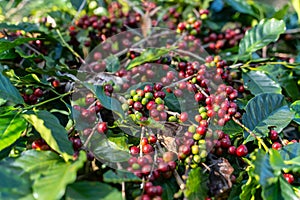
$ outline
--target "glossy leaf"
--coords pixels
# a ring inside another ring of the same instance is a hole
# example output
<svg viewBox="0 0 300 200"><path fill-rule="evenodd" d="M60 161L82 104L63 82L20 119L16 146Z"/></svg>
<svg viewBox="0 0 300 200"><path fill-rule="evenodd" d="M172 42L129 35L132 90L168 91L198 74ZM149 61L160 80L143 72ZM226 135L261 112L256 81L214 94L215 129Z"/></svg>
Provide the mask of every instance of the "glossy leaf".
<svg viewBox="0 0 300 200"><path fill-rule="evenodd" d="M59 199L64 195L67 185L74 182L76 180L77 172L80 168L82 168L86 158L85 152L81 151L78 158L79 159L72 163L69 162L67 163L62 162L55 165L50 166L48 170L43 173L41 177L40 177L36 180L35 181L33 185L33 196L37 199L45 199L49 198L50 195L52 199Z"/></svg>
<svg viewBox="0 0 300 200"><path fill-rule="evenodd" d="M37 40L40 38L19 38L17 39L16 39L12 41L4 39L0 39L0 53L1 53L8 50L20 45L24 44L25 43L29 43L27 42Z"/></svg>
<svg viewBox="0 0 300 200"><path fill-rule="evenodd" d="M249 177L247 181L242 187L242 191L240 195L239 196L241 200L250 200L254 199L256 191L257 191L258 185L258 181L256 181L254 177L250 176Z"/></svg>
<svg viewBox="0 0 300 200"><path fill-rule="evenodd" d="M300 144L298 143L291 143L293 144L289 144L285 146L279 151L281 156L282 156L283 160L289 160L295 158L300 155Z"/></svg>
<svg viewBox="0 0 300 200"><path fill-rule="evenodd" d="M292 111L296 112L295 113L294 119L293 120L299 124L300 124L300 100L296 100L298 101L293 102L290 107Z"/></svg>
<svg viewBox="0 0 300 200"><path fill-rule="evenodd" d="M102 86L95 86L94 88L94 92L96 95L96 96L100 101L103 106L108 109L113 111L120 116L122 116L124 118L125 115L120 102L114 98L112 98L106 95Z"/></svg>
<svg viewBox="0 0 300 200"><path fill-rule="evenodd" d="M110 183L114 183L131 182L141 182L142 180L138 177L132 173L130 172L118 170L114 172L115 171L110 170L105 173L104 173L103 177L105 182Z"/></svg>
<svg viewBox="0 0 300 200"><path fill-rule="evenodd" d="M202 197L207 195L208 190L206 181L207 181L205 176L202 171L200 167L193 169L189 172L189 175L186 183L186 187L185 194L188 199L199 199Z"/></svg>
<svg viewBox="0 0 300 200"><path fill-rule="evenodd" d="M148 62L152 62L157 60L162 56L175 49L173 48L147 48L146 50L142 52L140 56L137 57L130 62L126 68L128 70L129 70L144 63Z"/></svg>
<svg viewBox="0 0 300 200"><path fill-rule="evenodd" d="M15 112L11 111L0 115L0 151L4 149L12 144L20 137L22 132L26 129L26 121L22 118L20 117L20 113Z"/></svg>
<svg viewBox="0 0 300 200"><path fill-rule="evenodd" d="M166 97L164 99L165 105L171 110L175 112L181 112L181 106L179 101L181 101L172 93L170 93L166 92Z"/></svg>
<svg viewBox="0 0 300 200"><path fill-rule="evenodd" d="M294 114L289 109L282 95L278 94L268 93L260 94L250 100L245 108L245 113L242 118L243 123L247 127L252 131L258 136L262 136L263 137L267 136L269 131L268 127L273 127L277 132L281 132L290 122L293 118ZM249 133L245 132L244 137L247 138L247 141L250 141L254 139Z"/></svg>
<svg viewBox="0 0 300 200"><path fill-rule="evenodd" d="M164 180L162 180L156 185L161 185L163 189L162 199L165 200L174 200L174 195L178 190L178 185L174 177L172 177L172 178Z"/></svg>
<svg viewBox="0 0 300 200"><path fill-rule="evenodd" d="M262 72L258 71L250 71L246 73L241 74L244 81L245 88L249 90L254 95L260 94L263 93L274 93L281 94L281 89L280 85L270 78L269 76Z"/></svg>
<svg viewBox="0 0 300 200"><path fill-rule="evenodd" d="M90 148L94 154L94 155L97 159L106 161L114 163L119 162L123 162L128 160L130 156L129 151L129 149L124 149L123 145L122 147L104 137L99 138L95 137L91 139L94 140L92 143Z"/></svg>
<svg viewBox="0 0 300 200"><path fill-rule="evenodd" d="M113 73L119 70L121 66L119 61L118 57L114 56L115 55L112 55L108 56L105 60L106 65L106 69L108 72L112 72Z"/></svg>
<svg viewBox="0 0 300 200"><path fill-rule="evenodd" d="M257 175L255 176L259 179L259 183L263 186L267 185L276 181L276 176L274 175L274 171L271 166L270 164L269 155L262 151L263 150L258 150L255 155L255 158L257 158L253 161L254 169L253 173Z"/></svg>
<svg viewBox="0 0 300 200"><path fill-rule="evenodd" d="M297 13L298 17L298 22L300 25L300 2L297 0L291 0L292 4L294 8Z"/></svg>
<svg viewBox="0 0 300 200"><path fill-rule="evenodd" d="M246 32L244 38L240 41L239 48L239 54L240 56L244 55L248 55L262 48L272 42L274 42L279 38L280 34L284 33L285 29L285 25L284 21L280 20L280 21L273 18L274 19L262 20L254 27Z"/></svg>
<svg viewBox="0 0 300 200"><path fill-rule="evenodd" d="M54 115L47 111L43 110L38 110L40 111L32 112L30 111L23 115L24 118L39 132L41 136L52 149L60 153L66 161L67 160L72 159L73 151L72 143L69 141L67 132L63 126L61 125L59 121Z"/></svg>
<svg viewBox="0 0 300 200"><path fill-rule="evenodd" d="M237 11L241 13L248 14L255 17L259 17L258 16L254 11L250 4L247 3L249 2L242 0L225 0L225 2L235 9Z"/></svg>
<svg viewBox="0 0 300 200"><path fill-rule="evenodd" d="M234 136L238 134L243 132L243 129L232 120L230 120L230 121L226 123L222 130L225 133L231 135L229 136Z"/></svg>
<svg viewBox="0 0 300 200"><path fill-rule="evenodd" d="M98 182L92 182L82 181L80 182L76 182L72 184L67 187L66 196L66 200L113 200L121 200L122 198L121 192L107 184Z"/></svg>
<svg viewBox="0 0 300 200"><path fill-rule="evenodd" d="M24 103L24 101L18 90L12 84L8 78L2 74L2 70L0 70L0 94L1 98L3 98L7 100L9 100L15 103L20 104Z"/></svg>
<svg viewBox="0 0 300 200"><path fill-rule="evenodd" d="M32 192L30 187L32 183L31 182L28 177L21 177L21 174L15 169L8 166L2 166L0 163L1 168L0 173L0 180L1 178L0 187L0 199L8 199L6 200L13 199L21 199L28 195L30 195Z"/></svg>

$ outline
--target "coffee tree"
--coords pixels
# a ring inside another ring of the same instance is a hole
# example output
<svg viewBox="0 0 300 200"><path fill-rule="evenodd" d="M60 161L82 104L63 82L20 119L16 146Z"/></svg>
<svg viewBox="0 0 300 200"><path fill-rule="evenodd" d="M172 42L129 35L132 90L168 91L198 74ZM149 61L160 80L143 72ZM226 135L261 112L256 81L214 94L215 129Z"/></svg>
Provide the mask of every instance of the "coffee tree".
<svg viewBox="0 0 300 200"><path fill-rule="evenodd" d="M263 2L234 0L160 1L83 1L66 0L62 1L19 1L1 2L0 25L1 36L0 43L0 164L0 195L1 199L139 199L143 200L202 199L300 199L300 146L299 142L300 106L299 78L300 74L299 40L300 8L298 1L292 0L279 9Z"/></svg>

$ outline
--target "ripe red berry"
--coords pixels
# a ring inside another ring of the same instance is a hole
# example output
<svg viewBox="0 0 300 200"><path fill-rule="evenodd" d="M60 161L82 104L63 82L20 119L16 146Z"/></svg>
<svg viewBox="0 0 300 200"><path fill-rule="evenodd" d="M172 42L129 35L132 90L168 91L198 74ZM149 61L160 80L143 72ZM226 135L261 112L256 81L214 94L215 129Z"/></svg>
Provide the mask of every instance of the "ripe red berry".
<svg viewBox="0 0 300 200"><path fill-rule="evenodd" d="M142 152L146 154L152 153L154 150L154 148L149 144L147 144L142 147Z"/></svg>
<svg viewBox="0 0 300 200"><path fill-rule="evenodd" d="M133 108L137 111L142 110L143 106L141 103L142 102L136 102L133 104Z"/></svg>
<svg viewBox="0 0 300 200"><path fill-rule="evenodd" d="M140 149L138 147L134 146L133 145L130 149L130 153L133 155L138 155L140 153Z"/></svg>
<svg viewBox="0 0 300 200"><path fill-rule="evenodd" d="M147 144L148 144L148 139L145 137L143 137L140 142L141 145L143 146Z"/></svg>
<svg viewBox="0 0 300 200"><path fill-rule="evenodd" d="M246 156L248 154L248 150L246 146L246 145L243 144L241 145L238 147L237 147L236 151L236 155L240 157Z"/></svg>
<svg viewBox="0 0 300 200"><path fill-rule="evenodd" d="M56 79L51 82L53 83L51 83L54 88L56 88L60 86L60 81L57 79Z"/></svg>
<svg viewBox="0 0 300 200"><path fill-rule="evenodd" d="M179 117L179 120L182 122L184 122L188 120L188 113L186 112L182 112Z"/></svg>
<svg viewBox="0 0 300 200"><path fill-rule="evenodd" d="M33 94L37 97L39 97L43 96L43 91L39 88L37 88L35 89Z"/></svg>
<svg viewBox="0 0 300 200"><path fill-rule="evenodd" d="M98 133L102 133L100 134L106 133L108 129L107 124L106 122L100 122L99 124L98 122L97 129Z"/></svg>
<svg viewBox="0 0 300 200"><path fill-rule="evenodd" d="M294 176L291 174L283 174L284 177L289 184L292 184L294 181Z"/></svg>
<svg viewBox="0 0 300 200"><path fill-rule="evenodd" d="M275 142L272 144L272 148L276 150L278 150L282 148L282 146L279 142Z"/></svg>
<svg viewBox="0 0 300 200"><path fill-rule="evenodd" d="M196 134L197 133L201 135L205 135L206 131L206 127L204 126L198 126L196 130Z"/></svg>
<svg viewBox="0 0 300 200"><path fill-rule="evenodd" d="M152 133L149 137L149 142L153 144L157 142L157 137L153 134Z"/></svg>
<svg viewBox="0 0 300 200"><path fill-rule="evenodd" d="M228 153L232 155L235 155L236 153L236 147L234 146L230 146L228 149Z"/></svg>
<svg viewBox="0 0 300 200"><path fill-rule="evenodd" d="M231 146L231 142L230 139L224 138L222 138L221 141L221 147L224 148L229 148Z"/></svg>
<svg viewBox="0 0 300 200"><path fill-rule="evenodd" d="M272 141L274 141L278 139L278 132L274 130L270 130L269 136Z"/></svg>

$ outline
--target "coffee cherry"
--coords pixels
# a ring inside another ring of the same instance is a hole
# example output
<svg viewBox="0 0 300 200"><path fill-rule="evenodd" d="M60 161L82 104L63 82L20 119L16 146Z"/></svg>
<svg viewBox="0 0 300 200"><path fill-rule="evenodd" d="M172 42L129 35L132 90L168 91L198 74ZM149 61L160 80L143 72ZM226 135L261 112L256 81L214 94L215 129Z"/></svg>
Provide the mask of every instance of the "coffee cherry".
<svg viewBox="0 0 300 200"><path fill-rule="evenodd" d="M158 168L157 168L159 172L164 173L168 171L169 171L169 165L165 162L161 162L158 164Z"/></svg>
<svg viewBox="0 0 300 200"><path fill-rule="evenodd" d="M232 155L235 155L236 153L236 147L234 146L230 146L228 149L228 153Z"/></svg>
<svg viewBox="0 0 300 200"><path fill-rule="evenodd" d="M162 90L163 86L163 84L161 83L156 83L154 84L154 88L157 92L158 91Z"/></svg>
<svg viewBox="0 0 300 200"><path fill-rule="evenodd" d="M292 184L294 181L294 176L291 174L283 174L284 177L289 184Z"/></svg>
<svg viewBox="0 0 300 200"><path fill-rule="evenodd" d="M37 88L35 89L33 94L37 97L42 97L43 95L43 91L39 88Z"/></svg>
<svg viewBox="0 0 300 200"><path fill-rule="evenodd" d="M98 133L102 134L106 133L108 129L107 124L106 122L100 122L99 124L98 122L97 129Z"/></svg>
<svg viewBox="0 0 300 200"><path fill-rule="evenodd" d="M133 145L130 149L131 156L132 155L138 155L140 153L140 149L138 147L134 146Z"/></svg>
<svg viewBox="0 0 300 200"><path fill-rule="evenodd" d="M276 150L278 150L282 148L282 146L279 142L275 142L272 144L272 148Z"/></svg>
<svg viewBox="0 0 300 200"><path fill-rule="evenodd" d="M272 141L274 141L278 139L278 132L274 130L270 130L269 136Z"/></svg>
<svg viewBox="0 0 300 200"><path fill-rule="evenodd" d="M146 154L152 153L154 150L154 148L149 144L145 144L147 145L142 146L142 152Z"/></svg>
<svg viewBox="0 0 300 200"><path fill-rule="evenodd" d="M248 154L248 150L246 146L246 145L243 144L241 145L238 147L237 147L236 151L236 155L240 157L246 156Z"/></svg>
<svg viewBox="0 0 300 200"><path fill-rule="evenodd" d="M153 134L152 133L149 137L149 142L153 144L157 142L157 137Z"/></svg>
<svg viewBox="0 0 300 200"><path fill-rule="evenodd" d="M147 144L148 144L148 139L145 137L143 137L140 142L141 145L143 146Z"/></svg>
<svg viewBox="0 0 300 200"><path fill-rule="evenodd" d="M165 152L163 155L163 161L168 163L169 162L174 161L176 157L176 154L174 152L168 151L169 152Z"/></svg>
<svg viewBox="0 0 300 200"><path fill-rule="evenodd" d="M142 110L143 106L141 103L142 102L136 102L133 104L133 108L137 111L138 111Z"/></svg>
<svg viewBox="0 0 300 200"><path fill-rule="evenodd" d="M60 81L57 79L56 79L51 82L51 83L54 88L58 88L60 85Z"/></svg>
<svg viewBox="0 0 300 200"><path fill-rule="evenodd" d="M224 138L222 138L221 141L221 147L224 148L229 148L231 146L231 142L230 139Z"/></svg>
<svg viewBox="0 0 300 200"><path fill-rule="evenodd" d="M188 113L186 112L184 112L180 114L179 119L181 122L186 122L188 119Z"/></svg>

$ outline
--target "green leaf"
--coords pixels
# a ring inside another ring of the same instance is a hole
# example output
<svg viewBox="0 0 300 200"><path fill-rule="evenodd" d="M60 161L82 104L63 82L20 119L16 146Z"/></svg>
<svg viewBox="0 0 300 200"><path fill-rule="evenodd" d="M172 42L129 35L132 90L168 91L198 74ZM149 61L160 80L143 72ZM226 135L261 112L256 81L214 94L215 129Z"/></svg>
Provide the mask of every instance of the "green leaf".
<svg viewBox="0 0 300 200"><path fill-rule="evenodd" d="M113 73L119 70L121 66L120 63L119 59L115 55L112 55L108 56L106 59L105 57L106 68L108 72L112 72Z"/></svg>
<svg viewBox="0 0 300 200"><path fill-rule="evenodd" d="M283 159L280 154L279 151L272 149L270 149L270 164L271 166L275 171L280 173L282 169L287 167L283 160Z"/></svg>
<svg viewBox="0 0 300 200"><path fill-rule="evenodd" d="M103 178L105 182L110 183L114 183L131 182L141 182L142 180L138 177L132 173L130 172L118 170L114 172L115 171L110 170L105 173L104 172Z"/></svg>
<svg viewBox="0 0 300 200"><path fill-rule="evenodd" d="M103 86L102 86L96 85L98 86L94 86L94 90L93 90L96 96L100 101L103 106L108 109L113 111L120 116L124 118L125 116L125 115L120 102L114 98L112 98L106 95L104 91Z"/></svg>
<svg viewBox="0 0 300 200"><path fill-rule="evenodd" d="M164 98L164 102L167 107L171 110L175 112L181 112L181 108L179 100L173 93L166 92L166 97Z"/></svg>
<svg viewBox="0 0 300 200"><path fill-rule="evenodd" d="M173 176L172 178L164 180L162 180L155 184L153 185L161 185L163 189L162 199L165 200L174 200L174 194L179 190L178 185L175 178Z"/></svg>
<svg viewBox="0 0 300 200"><path fill-rule="evenodd" d="M293 120L299 124L300 124L300 100L296 100L298 101L293 102L290 107L292 111L296 112L295 113L294 119Z"/></svg>
<svg viewBox="0 0 300 200"><path fill-rule="evenodd" d="M65 160L68 160L73 158L73 153L74 153L71 142L69 141L67 132L63 126L61 125L59 121L54 115L47 111L43 110L38 110L40 111L32 112L26 112L28 113L23 115L23 116L29 123L33 125L35 129L39 132L41 136L51 148L61 154Z"/></svg>
<svg viewBox="0 0 300 200"><path fill-rule="evenodd" d="M27 32L35 31L39 31L39 27L34 23L23 22L21 23L16 24L18 25L5 23L0 23L0 29L7 29L12 31L23 30Z"/></svg>
<svg viewBox="0 0 300 200"><path fill-rule="evenodd" d="M298 89L297 82L296 84L295 78L284 66L280 65L263 65L265 66L260 66L258 69L267 73L270 77L281 85L281 86L290 97L295 100L299 98L300 94L300 92Z"/></svg>
<svg viewBox="0 0 300 200"><path fill-rule="evenodd" d="M235 9L237 11L241 13L250 15L254 17L258 18L260 17L256 14L251 6L251 5L248 4L247 1L243 0L225 0L225 2Z"/></svg>
<svg viewBox="0 0 300 200"><path fill-rule="evenodd" d="M243 123L247 127L252 131L258 136L266 137L269 132L269 127L273 127L277 132L281 132L291 121L294 115L289 109L283 95L270 93L266 93L264 94L260 94L250 100L245 108L245 113L242 118ZM253 140L254 138L246 132L244 132L244 137L249 141Z"/></svg>
<svg viewBox="0 0 300 200"><path fill-rule="evenodd" d="M259 184L258 185L258 181L253 177L249 175L249 177L247 181L242 187L242 192L239 196L241 200L250 200L255 199L255 194Z"/></svg>
<svg viewBox="0 0 300 200"><path fill-rule="evenodd" d="M281 88L279 84L272 80L269 76L264 73L260 71L250 71L246 73L243 73L242 75L242 79L243 77L245 87L254 95L260 94L263 93L274 93L281 94Z"/></svg>
<svg viewBox="0 0 300 200"><path fill-rule="evenodd" d="M255 166L254 169L253 173L256 175L256 179L258 179L260 184L263 186L273 183L277 180L275 174L274 176L274 171L270 165L269 154L267 154L261 150L258 150L255 155L255 157L256 159L252 161L254 166Z"/></svg>
<svg viewBox="0 0 300 200"><path fill-rule="evenodd" d="M67 185L75 181L78 169L82 167L86 159L86 155L85 152L81 151L77 160L73 162L66 162L57 154L51 151L44 151L28 150L23 153L20 157L10 164L10 166L21 168L28 174L30 175L30 179L34 181L32 186L33 192L35 199L49 199L50 196L52 200L53 199L60 199L64 195L65 191Z"/></svg>
<svg viewBox="0 0 300 200"><path fill-rule="evenodd" d="M76 0L71 0L71 3L73 7L77 10L79 10L80 7L83 2L84 1ZM86 5L86 2L85 1L83 9Z"/></svg>
<svg viewBox="0 0 300 200"><path fill-rule="evenodd" d="M0 94L1 98L12 101L13 102L19 104L23 104L24 102L24 101L18 90L12 84L8 78L1 73L2 72L0 69Z"/></svg>
<svg viewBox="0 0 300 200"><path fill-rule="evenodd" d="M26 129L26 121L22 118L20 117L20 113L19 113L12 111L0 115L1 120L0 121L0 151L1 151L12 144L20 137L22 132Z"/></svg>
<svg viewBox="0 0 300 200"><path fill-rule="evenodd" d="M20 177L20 173L13 168L12 168L8 166L2 166L0 163L1 168L0 173L0 180L1 178L0 187L0 199L8 199L6 200L12 199L10 200L17 199L21 199L21 198L26 196L32 192L30 187L32 183L31 182L28 178L24 177Z"/></svg>
<svg viewBox="0 0 300 200"><path fill-rule="evenodd" d="M137 57L130 62L126 68L128 70L129 70L144 63L148 62L152 62L157 60L162 56L175 49L176 48L146 48L145 51L142 52L140 56Z"/></svg>
<svg viewBox="0 0 300 200"><path fill-rule="evenodd" d="M283 146L283 148L279 151L281 156L283 159L284 160L290 160L295 158L299 156L300 154L300 144L298 143L291 143L293 144L289 144L285 146Z"/></svg>
<svg viewBox="0 0 300 200"><path fill-rule="evenodd" d="M29 43L27 42L37 40L40 38L18 38L12 41L4 39L0 39L0 53L1 53L8 50L20 45L24 44L25 43Z"/></svg>
<svg viewBox="0 0 300 200"><path fill-rule="evenodd" d="M277 180L277 181L272 184L269 184L262 187L262 196L264 200L275 200L273 199L280 200L284 200L284 199L281 194L280 189L280 185L278 181L278 177Z"/></svg>
<svg viewBox="0 0 300 200"><path fill-rule="evenodd" d="M297 197L291 185L282 177L280 177L279 180L280 186L280 190L277 190L278 193L282 193L281 194L283 197L283 199L296 200L300 199L298 198L300 197Z"/></svg>
<svg viewBox="0 0 300 200"><path fill-rule="evenodd" d="M300 25L300 2L297 0L291 0L293 6L298 16L298 22Z"/></svg>
<svg viewBox="0 0 300 200"><path fill-rule="evenodd" d="M116 143L111 141L104 137L101 137L101 135L94 134L92 140L93 140L91 144L90 148L94 154L95 157L100 160L107 161L113 163L129 161L127 160L130 158L129 149L124 149L124 147L122 146L117 145Z"/></svg>
<svg viewBox="0 0 300 200"><path fill-rule="evenodd" d="M74 182L76 180L77 172L80 168L82 168L86 159L86 155L84 151L81 151L78 158L75 162L71 163L70 162L66 163L61 162L55 165L50 166L48 170L43 173L41 177L40 177L36 180L35 181L33 185L33 194L36 199L47 199L51 196L52 199L59 199L64 195L67 185Z"/></svg>
<svg viewBox="0 0 300 200"><path fill-rule="evenodd" d="M280 34L284 33L285 31L285 25L284 21L272 18L272 19L265 20L265 19L261 20L256 26L246 32L244 38L240 41L239 48L239 54L240 56L244 55L248 55L262 48L272 42L274 42L279 38Z"/></svg>
<svg viewBox="0 0 300 200"><path fill-rule="evenodd" d="M285 5L279 10L275 13L274 12L273 18L274 18L279 20L284 19L284 18L287 14L289 10L290 6L287 4Z"/></svg>
<svg viewBox="0 0 300 200"><path fill-rule="evenodd" d="M94 182L82 181L80 182L76 182L72 184L67 187L66 196L66 200L116 200L121 200L122 198L121 192L107 184L99 182Z"/></svg>
<svg viewBox="0 0 300 200"><path fill-rule="evenodd" d="M206 196L207 196L208 189L207 184L207 177L205 177L203 172L200 167L193 169L189 172L189 175L186 183L185 196L189 199L195 199L193 200L199 199L199 200Z"/></svg>
<svg viewBox="0 0 300 200"><path fill-rule="evenodd" d="M230 135L230 136L234 136L238 134L243 132L243 129L232 120L228 121L225 125L222 130L223 132Z"/></svg>

